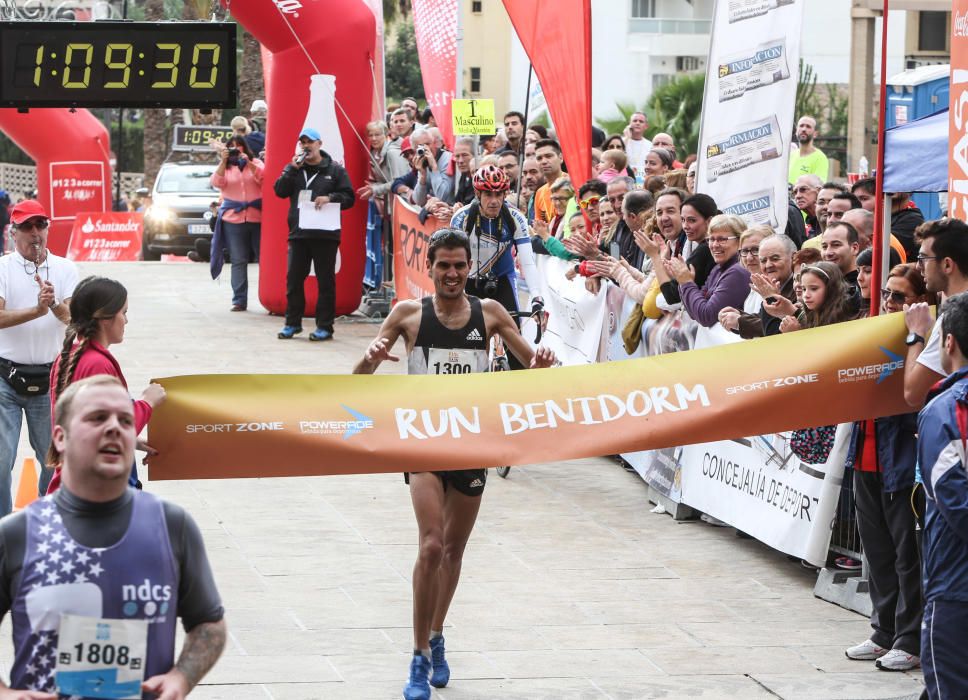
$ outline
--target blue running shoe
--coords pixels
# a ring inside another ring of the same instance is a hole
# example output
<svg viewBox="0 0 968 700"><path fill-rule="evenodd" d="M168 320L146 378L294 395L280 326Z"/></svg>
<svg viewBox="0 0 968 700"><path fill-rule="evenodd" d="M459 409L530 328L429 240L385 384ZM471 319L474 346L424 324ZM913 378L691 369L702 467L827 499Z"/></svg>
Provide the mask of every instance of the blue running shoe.
<svg viewBox="0 0 968 700"><path fill-rule="evenodd" d="M329 340L333 338L333 332L323 329L318 328L308 335L310 341L324 341Z"/></svg>
<svg viewBox="0 0 968 700"><path fill-rule="evenodd" d="M403 698L406 700L430 700L431 696L431 691L429 683L429 678L431 670L431 661L421 653L415 653L411 662L409 679L403 691Z"/></svg>
<svg viewBox="0 0 968 700"><path fill-rule="evenodd" d="M450 676L450 671L449 666L445 658L445 651L444 636L431 638L430 642L432 665L432 674L430 680L430 684L437 688L442 688L447 686Z"/></svg>
<svg viewBox="0 0 968 700"><path fill-rule="evenodd" d="M294 335L302 332L304 330L300 327L296 326L287 326L282 327L284 328L276 335L280 339L291 339Z"/></svg>

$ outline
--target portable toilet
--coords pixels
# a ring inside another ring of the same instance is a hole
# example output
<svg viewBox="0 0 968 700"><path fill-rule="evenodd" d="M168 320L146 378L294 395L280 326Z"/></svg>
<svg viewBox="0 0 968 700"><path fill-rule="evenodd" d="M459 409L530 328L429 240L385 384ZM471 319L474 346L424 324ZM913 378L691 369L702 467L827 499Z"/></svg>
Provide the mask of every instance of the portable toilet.
<svg viewBox="0 0 968 700"><path fill-rule="evenodd" d="M923 66L905 71L888 79L887 95L886 128L897 126L928 116L947 107L949 103L950 81L950 64ZM936 219L941 216L942 211L937 193L918 193L911 198L922 212L927 220Z"/></svg>

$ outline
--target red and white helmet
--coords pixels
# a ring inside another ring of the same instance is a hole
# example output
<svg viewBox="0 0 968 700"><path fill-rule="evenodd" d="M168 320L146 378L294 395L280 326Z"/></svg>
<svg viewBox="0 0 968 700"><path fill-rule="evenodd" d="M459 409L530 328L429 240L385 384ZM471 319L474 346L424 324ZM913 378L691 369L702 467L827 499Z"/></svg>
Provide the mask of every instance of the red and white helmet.
<svg viewBox="0 0 968 700"><path fill-rule="evenodd" d="M473 176L473 186L476 191L507 192L510 187L510 182L508 176L502 169L495 165L489 164L478 169Z"/></svg>

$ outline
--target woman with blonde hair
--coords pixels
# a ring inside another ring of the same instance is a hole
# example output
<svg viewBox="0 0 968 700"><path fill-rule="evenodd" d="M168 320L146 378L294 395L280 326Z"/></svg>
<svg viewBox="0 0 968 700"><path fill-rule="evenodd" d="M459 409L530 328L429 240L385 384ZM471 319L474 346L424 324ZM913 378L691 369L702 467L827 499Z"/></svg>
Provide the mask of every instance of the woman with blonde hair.
<svg viewBox="0 0 968 700"><path fill-rule="evenodd" d="M727 214L718 214L709 221L706 240L715 265L701 288L696 283L696 272L680 258L672 258L664 262L666 273L679 283L679 291L683 306L689 316L703 326L709 328L717 323L719 312L726 307L742 307L749 293L750 286L750 272L739 263L739 238L747 228L746 222L738 216Z"/></svg>

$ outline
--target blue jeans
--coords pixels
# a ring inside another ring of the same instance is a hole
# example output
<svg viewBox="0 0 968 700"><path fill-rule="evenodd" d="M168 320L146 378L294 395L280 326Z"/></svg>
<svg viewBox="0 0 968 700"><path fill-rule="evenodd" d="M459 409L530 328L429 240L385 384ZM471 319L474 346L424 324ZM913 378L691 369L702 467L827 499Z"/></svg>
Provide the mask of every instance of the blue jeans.
<svg viewBox="0 0 968 700"><path fill-rule="evenodd" d="M248 287L247 266L250 261L259 259L260 247L260 235L261 225L257 223L231 223L223 221L222 226L231 261L231 283L233 291L232 304L246 308L247 304Z"/></svg>
<svg viewBox="0 0 968 700"><path fill-rule="evenodd" d="M54 471L45 467L45 457L51 442L51 408L49 394L28 397L17 394L4 379L0 379L0 517L12 512L12 496L11 492L12 472L15 465L22 424L22 417L26 415L30 446L33 448L40 470L40 475L38 487L41 496L45 493Z"/></svg>

